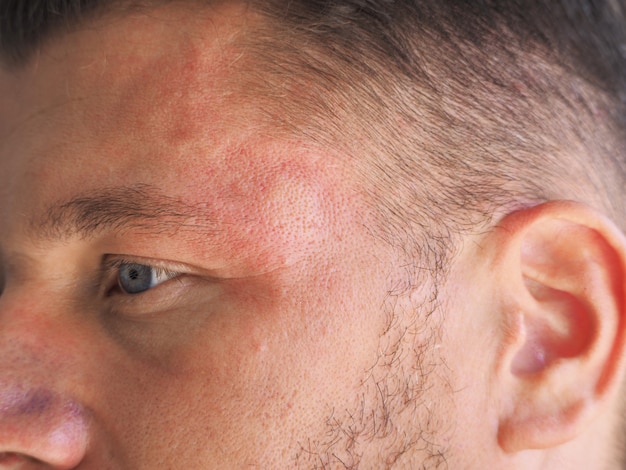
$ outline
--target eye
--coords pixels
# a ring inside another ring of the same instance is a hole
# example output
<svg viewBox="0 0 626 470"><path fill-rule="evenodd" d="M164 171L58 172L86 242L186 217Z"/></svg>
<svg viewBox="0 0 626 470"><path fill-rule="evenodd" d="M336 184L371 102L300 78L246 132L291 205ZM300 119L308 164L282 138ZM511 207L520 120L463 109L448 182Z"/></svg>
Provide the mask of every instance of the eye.
<svg viewBox="0 0 626 470"><path fill-rule="evenodd" d="M121 263L118 268L117 277L118 286L124 292L128 294L138 294L158 286L164 282L179 276L179 273L170 271L164 269L137 263Z"/></svg>

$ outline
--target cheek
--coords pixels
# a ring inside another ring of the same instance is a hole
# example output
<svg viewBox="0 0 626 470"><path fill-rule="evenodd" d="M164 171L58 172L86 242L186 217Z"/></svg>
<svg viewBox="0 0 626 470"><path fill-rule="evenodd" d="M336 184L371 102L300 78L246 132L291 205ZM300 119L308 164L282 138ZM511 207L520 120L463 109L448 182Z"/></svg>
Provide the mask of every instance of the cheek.
<svg viewBox="0 0 626 470"><path fill-rule="evenodd" d="M354 407L352 400L356 396L364 374L374 364L383 318L378 308L382 299L363 291L359 297L353 285L362 285L363 278L357 274L327 269L316 271L304 270L276 273L257 281L243 280L229 282L224 294L224 308L217 318L206 325L175 358L171 368L165 370L138 365L128 378L128 383L145 383L145 388L126 387L124 393L134 392L135 403L140 402L142 406L133 406L124 413L131 417L129 426L146 428L159 437L153 442L168 439L188 445L187 433L200 434L204 443L210 442L212 448L234 449L238 452L256 453L256 461L264 461L263 453L271 453L294 446L308 435L324 433L326 421L335 406L342 409ZM185 428L170 428L170 424L185 422Z"/></svg>

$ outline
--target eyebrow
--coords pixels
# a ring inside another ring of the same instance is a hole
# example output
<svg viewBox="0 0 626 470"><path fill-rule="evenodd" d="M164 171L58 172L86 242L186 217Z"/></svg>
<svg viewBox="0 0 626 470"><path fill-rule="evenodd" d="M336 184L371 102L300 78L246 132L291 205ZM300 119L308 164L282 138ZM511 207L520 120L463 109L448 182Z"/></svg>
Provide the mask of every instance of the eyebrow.
<svg viewBox="0 0 626 470"><path fill-rule="evenodd" d="M48 207L43 217L31 220L31 228L37 236L47 239L64 239L72 237L90 238L104 231L124 231L132 229L142 230L147 235L153 234L157 235L172 234L183 230L206 231L216 231L216 221L208 218L200 206L190 205L179 199L163 194L157 187L146 184L139 184L129 187L112 187L99 190L93 193L79 195L69 200L55 203Z"/></svg>

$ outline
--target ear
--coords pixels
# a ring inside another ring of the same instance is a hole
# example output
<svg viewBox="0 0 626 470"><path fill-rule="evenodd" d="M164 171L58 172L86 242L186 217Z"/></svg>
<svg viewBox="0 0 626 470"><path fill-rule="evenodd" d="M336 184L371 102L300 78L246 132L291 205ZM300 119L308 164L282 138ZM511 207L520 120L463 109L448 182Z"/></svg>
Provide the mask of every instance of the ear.
<svg viewBox="0 0 626 470"><path fill-rule="evenodd" d="M507 215L493 234L498 254L494 262L495 283L499 286L498 303L505 333L496 373L500 391L498 442L503 451L509 452L557 446L578 436L592 419L604 411L608 402L616 397L624 370L626 240L612 222L584 205L568 202L553 202Z"/></svg>

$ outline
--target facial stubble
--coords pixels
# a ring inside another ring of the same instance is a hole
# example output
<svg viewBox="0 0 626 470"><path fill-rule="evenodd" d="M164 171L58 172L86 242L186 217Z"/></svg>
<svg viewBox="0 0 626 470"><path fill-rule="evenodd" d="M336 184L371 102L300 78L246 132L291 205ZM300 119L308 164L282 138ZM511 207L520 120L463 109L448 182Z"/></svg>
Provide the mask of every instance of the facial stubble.
<svg viewBox="0 0 626 470"><path fill-rule="evenodd" d="M454 423L444 410L454 409L452 398L451 372L440 352L442 326L434 319L442 316L433 314L442 308L437 295L433 295L409 312L401 298L407 294L390 294L382 307L387 319L385 329L381 332L379 344L372 367L364 373L360 386L351 403L347 406L327 405L330 411L325 421L324 436L311 437L301 443L296 455L294 469L399 469L428 470L448 468L449 449L445 443L449 435L454 429Z"/></svg>

